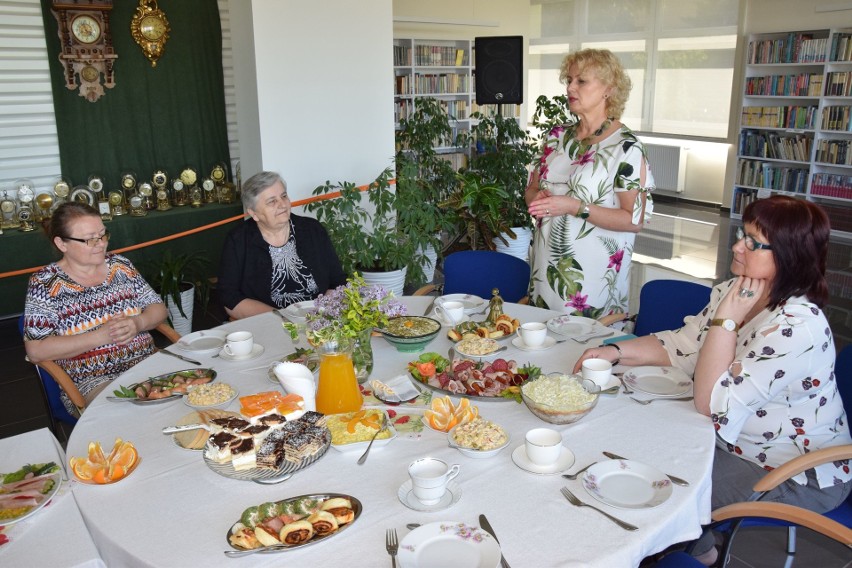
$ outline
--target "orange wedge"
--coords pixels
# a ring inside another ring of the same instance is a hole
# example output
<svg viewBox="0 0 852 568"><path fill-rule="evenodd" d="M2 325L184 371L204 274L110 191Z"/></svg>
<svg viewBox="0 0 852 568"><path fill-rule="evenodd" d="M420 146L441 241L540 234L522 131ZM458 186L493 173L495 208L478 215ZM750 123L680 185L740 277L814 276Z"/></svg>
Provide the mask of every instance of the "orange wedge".
<svg viewBox="0 0 852 568"><path fill-rule="evenodd" d="M75 476L82 481L103 484L119 480L127 475L133 468L138 460L138 453L132 443L117 438L109 456L105 457L99 442L91 442L88 447L88 453L86 457L70 457L69 464Z"/></svg>
<svg viewBox="0 0 852 568"><path fill-rule="evenodd" d="M99 442L90 442L88 446L88 461L95 464L105 464L107 461Z"/></svg>

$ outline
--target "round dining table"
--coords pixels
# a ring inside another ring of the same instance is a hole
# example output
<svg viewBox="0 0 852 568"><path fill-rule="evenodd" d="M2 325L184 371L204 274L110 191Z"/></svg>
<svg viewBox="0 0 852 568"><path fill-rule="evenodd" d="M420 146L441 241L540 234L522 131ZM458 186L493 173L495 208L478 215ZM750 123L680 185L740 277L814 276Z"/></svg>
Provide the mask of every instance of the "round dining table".
<svg viewBox="0 0 852 568"><path fill-rule="evenodd" d="M399 435L387 445L374 447L364 465L356 465L361 452L340 452L331 447L323 457L279 484L267 485L229 478L212 471L200 452L183 449L161 430L177 423L192 410L179 399L159 404L142 405L110 401L112 386L92 401L73 431L67 447L67 456L85 456L91 440L111 448L116 437L131 441L138 450L139 464L128 477L110 485L92 485L71 481L72 491L94 542L107 566L305 566L371 567L392 565L385 544L386 530L395 529L404 546L408 523L458 522L477 528L480 513L490 521L506 561L515 568L527 566L637 566L644 557L700 535L701 525L709 522L714 433L710 420L696 411L691 401L665 400L641 406L622 392L602 395L596 407L578 422L562 426L546 423L531 413L524 404L508 399L472 400L480 415L502 426L511 438L507 447L489 459L471 459L448 445L447 435L428 428ZM606 461L605 450L687 480L689 487L676 486L662 503L640 508L618 508L595 499L583 487L582 476L574 480L530 472L517 466L511 457L531 428L550 427L562 433L563 445L574 454L574 462L560 473L570 473L592 463ZM362 504L361 514L348 529L309 546L236 558L225 555L228 531L247 507L298 496L332 493L351 495ZM222 325L224 331L250 330L264 351L252 360L229 360L209 354L186 353L172 345L168 350L192 357L218 372L217 380L235 386L241 396L282 388L267 377L269 365L294 351L294 343L278 315L267 313ZM429 455L461 467L454 481L459 499L446 509L433 512L412 510L402 503L397 492L409 478L407 469L410 462ZM540 351L520 350L507 338L504 358L539 366L543 372L570 373L582 350L602 340L596 338L583 345L570 339ZM419 355L399 352L380 336L373 338L374 366L370 379L388 380L406 374L406 366ZM127 386L157 375L195 366L158 352L116 379L115 385ZM563 314L530 306L506 303L503 311L522 322L545 321ZM579 499L639 528L628 532L594 510L570 504L559 490L567 486ZM410 314L424 314L433 298L403 297ZM425 349L446 356L452 343L443 331ZM425 407L398 407L396 413L422 414ZM239 411L238 399L226 409Z"/></svg>

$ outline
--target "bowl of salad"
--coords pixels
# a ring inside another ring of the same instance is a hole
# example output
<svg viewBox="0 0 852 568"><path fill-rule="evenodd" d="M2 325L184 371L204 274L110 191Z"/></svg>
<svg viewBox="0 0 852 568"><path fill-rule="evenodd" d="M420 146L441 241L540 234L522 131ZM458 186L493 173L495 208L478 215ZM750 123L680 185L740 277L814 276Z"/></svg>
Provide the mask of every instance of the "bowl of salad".
<svg viewBox="0 0 852 568"><path fill-rule="evenodd" d="M390 344L394 345L399 352L416 352L423 351L428 344L437 336L441 329L441 323L433 318L422 316L400 316L391 318L388 323L383 329L377 329Z"/></svg>

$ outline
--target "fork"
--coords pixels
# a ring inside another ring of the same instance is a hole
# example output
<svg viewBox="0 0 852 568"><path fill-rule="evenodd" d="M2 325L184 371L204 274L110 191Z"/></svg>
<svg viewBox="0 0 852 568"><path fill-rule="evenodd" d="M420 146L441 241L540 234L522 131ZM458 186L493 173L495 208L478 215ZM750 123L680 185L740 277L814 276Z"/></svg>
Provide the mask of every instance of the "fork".
<svg viewBox="0 0 852 568"><path fill-rule="evenodd" d="M366 460L372 446L374 442L378 435L386 430L388 425L387 418L387 414L385 413L382 418L382 425L380 429L375 433L362 456L358 459L357 464L362 465Z"/></svg>
<svg viewBox="0 0 852 568"><path fill-rule="evenodd" d="M614 522L621 527L627 530L632 531L638 530L638 527L623 521L609 514L604 511L586 503L580 500L566 487L562 487L561 492L570 503L578 507L588 507L600 513Z"/></svg>
<svg viewBox="0 0 852 568"><path fill-rule="evenodd" d="M648 405L655 401L663 400L674 401L686 401L693 400L694 397L688 396L689 397L667 398L663 397L659 398L654 398L645 400L639 399L632 397L628 397L632 400L642 405Z"/></svg>
<svg viewBox="0 0 852 568"><path fill-rule="evenodd" d="M572 337L570 338L574 341L581 344L587 344L590 340L598 338L606 337L610 336L614 334L614 330L608 330L610 331L592 333L590 334Z"/></svg>
<svg viewBox="0 0 852 568"><path fill-rule="evenodd" d="M395 560L398 550L398 540L397 533L395 529L388 529L386 532L386 548L388 553L391 557L392 561L392 567L396 568L396 560Z"/></svg>

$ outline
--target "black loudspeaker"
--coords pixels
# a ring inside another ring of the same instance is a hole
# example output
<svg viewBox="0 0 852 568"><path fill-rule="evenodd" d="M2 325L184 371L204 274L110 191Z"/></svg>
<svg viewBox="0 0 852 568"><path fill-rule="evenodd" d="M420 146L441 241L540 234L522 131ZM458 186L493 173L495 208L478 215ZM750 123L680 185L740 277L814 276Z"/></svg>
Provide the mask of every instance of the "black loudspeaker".
<svg viewBox="0 0 852 568"><path fill-rule="evenodd" d="M503 36L499 37L475 37L475 56L476 100L477 104L521 104L523 100L523 36Z"/></svg>

